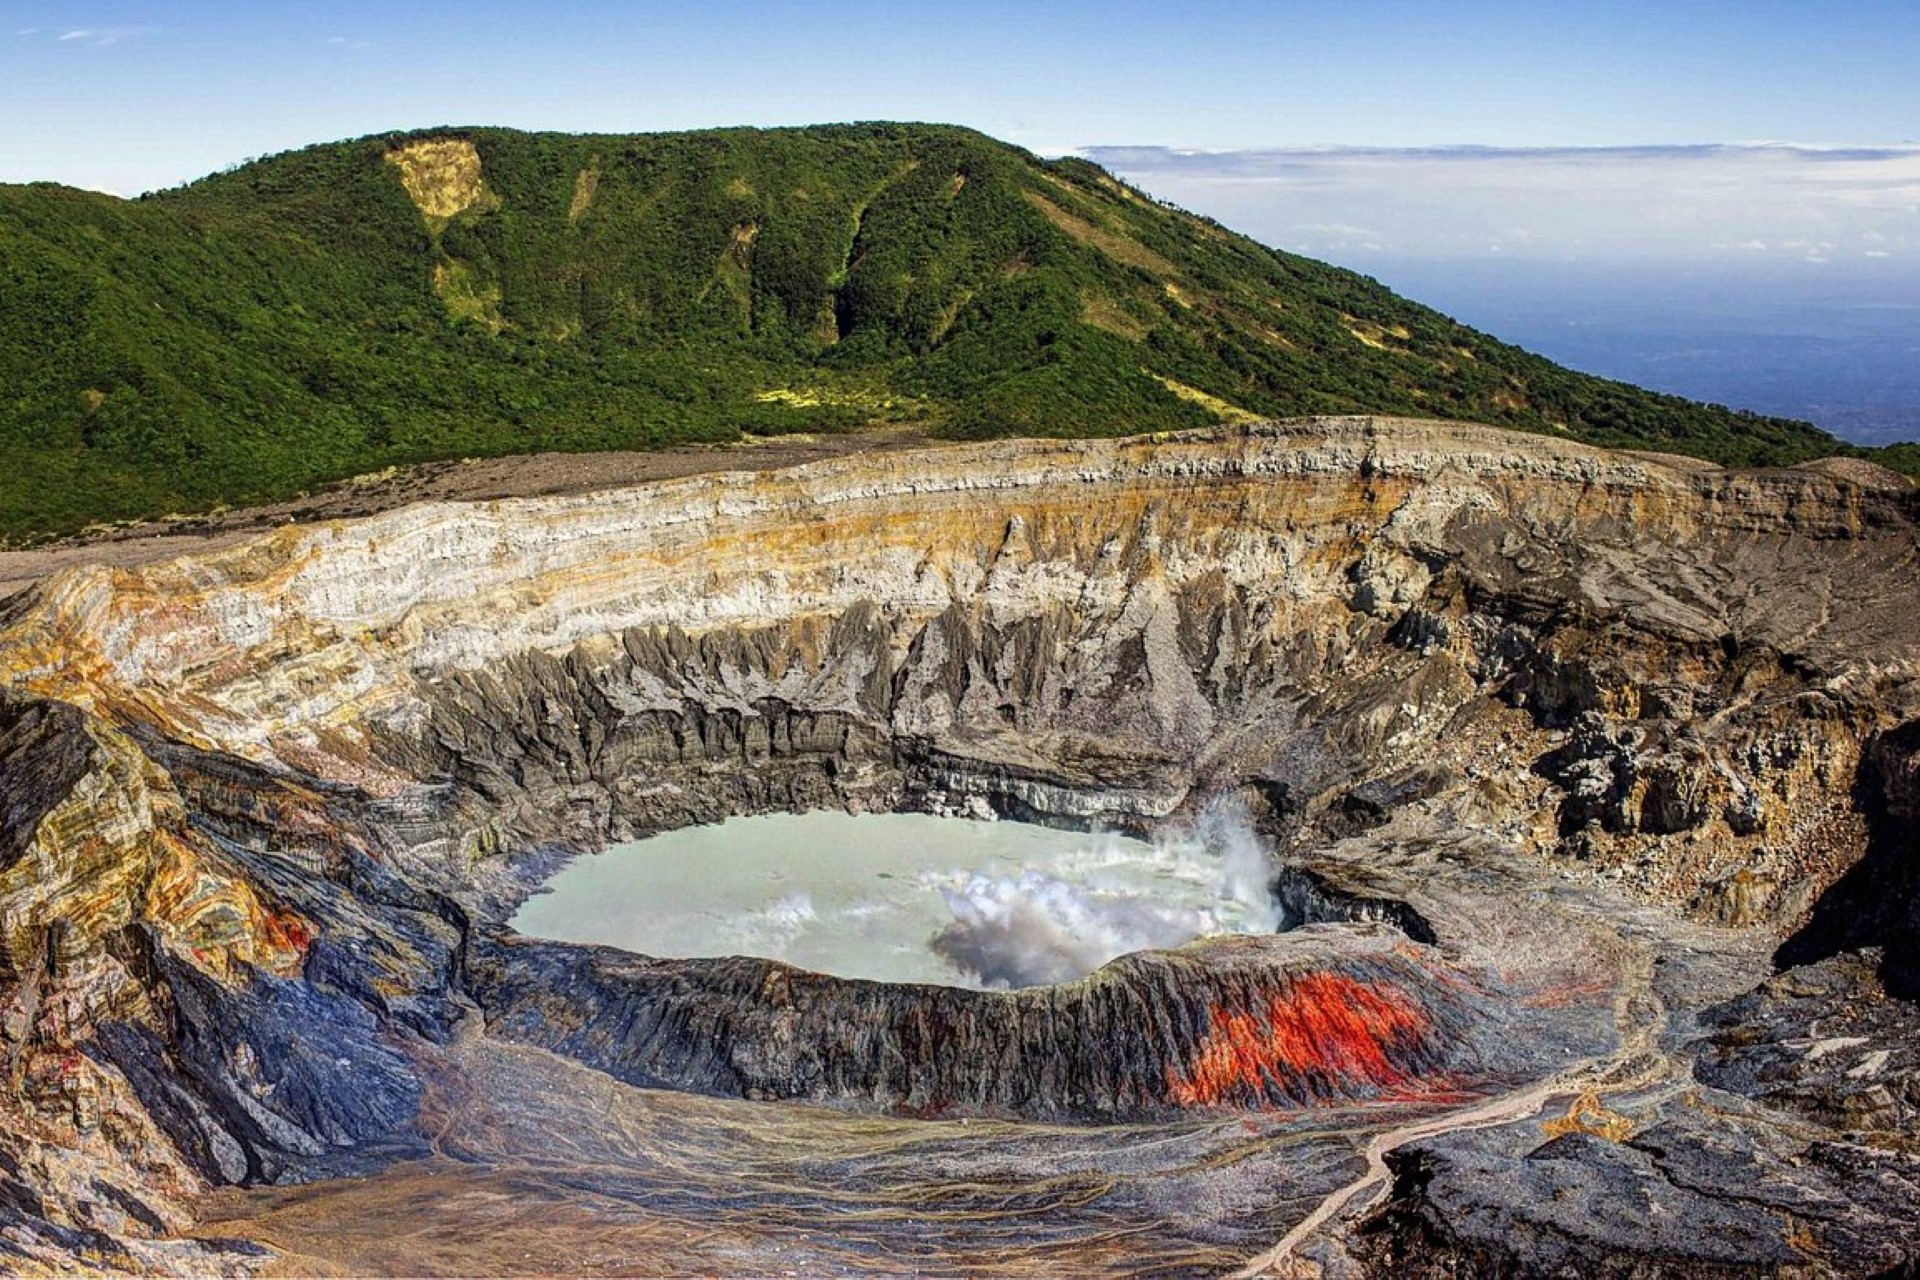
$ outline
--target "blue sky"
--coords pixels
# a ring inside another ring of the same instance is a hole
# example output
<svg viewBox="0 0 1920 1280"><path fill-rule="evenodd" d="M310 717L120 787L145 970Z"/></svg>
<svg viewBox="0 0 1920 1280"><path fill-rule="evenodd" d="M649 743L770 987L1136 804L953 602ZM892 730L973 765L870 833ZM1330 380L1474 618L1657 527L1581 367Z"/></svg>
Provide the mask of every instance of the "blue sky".
<svg viewBox="0 0 1920 1280"><path fill-rule="evenodd" d="M1558 5L1504 0L1318 0L926 4L909 2L625 4L594 0L451 4L205 0L3 0L0 24L0 181L46 178L127 193L180 181L258 153L380 130L457 122L618 131L876 118L953 120L1050 153L1105 144L1215 150L1337 145L1542 147L1770 141L1888 145L1920 137L1920 4L1910 0L1667 0Z"/></svg>

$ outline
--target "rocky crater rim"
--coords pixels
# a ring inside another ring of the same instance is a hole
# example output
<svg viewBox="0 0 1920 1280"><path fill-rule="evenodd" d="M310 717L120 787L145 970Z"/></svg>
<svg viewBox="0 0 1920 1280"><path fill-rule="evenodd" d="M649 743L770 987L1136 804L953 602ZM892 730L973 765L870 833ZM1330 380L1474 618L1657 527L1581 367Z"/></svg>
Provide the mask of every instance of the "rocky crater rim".
<svg viewBox="0 0 1920 1280"><path fill-rule="evenodd" d="M54 614L81 618L101 593L127 589L144 577L201 575L229 589L285 592L309 618L338 625L391 628L411 609L473 592L472 576L450 581L436 571L465 553L485 553L477 568L481 584L507 583L582 562L624 542L650 537L666 545L688 530L698 539L711 525L903 497L931 503L947 493L1001 507L1020 493L1076 485L1298 476L1427 481L1451 475L1485 481L1503 478L1696 500L1703 508L1691 517L1763 528L1798 527L1840 534L1913 511L1920 500L1907 478L1869 465L1842 469L1817 463L1778 469L1732 469L1678 455L1621 452L1447 421L1354 417L1279 421L1132 437L931 445L887 455L857 454L768 472L719 470L590 493L466 502L426 501L377 515L285 527L222 550L133 569L70 567L29 589ZM318 589L322 578L347 580L330 591Z"/></svg>
<svg viewBox="0 0 1920 1280"><path fill-rule="evenodd" d="M1402 562L1446 556L1447 530L1520 516L1532 537L1587 533L1643 543L1741 534L1853 539L1877 529L1910 530L1916 498L1811 469L1733 472L1688 459L1625 455L1505 431L1404 419L1320 419L1118 440L1022 441L853 457L773 473L714 473L613 492L473 504L431 503L369 518L298 527L206 555L133 570L68 569L37 587L1 642L17 681L55 696L82 684L142 689L141 702L172 700L173 728L259 758L281 728L296 732L399 713L390 696L396 684L473 672L521 651L557 653L646 626L697 634L762 625L773 618L832 618L861 603L924 620L961 601L983 602L990 611L1073 604L1074 595L1122 552L1161 559L1165 578L1190 578L1214 567L1236 578L1273 574L1275 565L1243 563L1258 552L1252 534L1363 534L1395 547ZM1704 613L1682 595L1652 601L1610 591L1604 574L1565 583L1568 605L1601 614L1653 603L1667 625L1716 639L1751 620ZM1303 562L1291 593L1353 594ZM303 696L262 697L265 672L284 671ZM1906 647L1849 634L1859 660ZM1207 536L1189 546L1168 521L1197 521ZM1391 577L1420 576L1423 568L1392 566ZM1066 561L1067 574L1047 574L1041 565Z"/></svg>
<svg viewBox="0 0 1920 1280"><path fill-rule="evenodd" d="M122 1146L165 1152L174 1186L298 1177L421 1137L422 1062L476 1026L642 1085L892 1114L1078 1121L1389 1102L1425 1107L1494 1081L1545 1081L1573 1061L1644 1057L1702 1004L1758 982L1775 939L1804 961L1867 945L1911 955L1915 744L1920 742L1920 519L1914 493L1807 470L1740 473L1441 423L1336 418L1113 441L1025 442L846 458L785 472L707 475L597 496L414 507L363 520L285 530L204 558L66 573L7 603L0 647L0 1047L20 1080L0 1140L79 1154L115 1186L146 1186ZM682 962L514 937L499 923L567 855L727 815L820 809L962 813L1141 829L1189 819L1215 795L1239 797L1277 855L1282 922L1340 924L1127 955L1077 982L1000 994L840 980L749 957ZM1768 1068L1760 1053L1727 1061L1728 1079Z"/></svg>
<svg viewBox="0 0 1920 1280"><path fill-rule="evenodd" d="M501 924L481 926L462 966L492 1034L550 1049L638 1086L747 1099L816 1102L843 1109L931 1119L970 1116L1103 1123L1220 1110L1296 1110L1388 1101L1417 1105L1490 1088L1524 1073L1524 1064L1498 1049L1500 986L1444 958L1424 917L1405 902L1345 890L1302 868L1273 864L1268 886L1274 912L1272 931L1209 934L1177 946L1127 951L1079 977L1002 989L851 977L753 955L667 957L607 945L549 941ZM1134 824L1142 834L1170 826L1165 820Z"/></svg>

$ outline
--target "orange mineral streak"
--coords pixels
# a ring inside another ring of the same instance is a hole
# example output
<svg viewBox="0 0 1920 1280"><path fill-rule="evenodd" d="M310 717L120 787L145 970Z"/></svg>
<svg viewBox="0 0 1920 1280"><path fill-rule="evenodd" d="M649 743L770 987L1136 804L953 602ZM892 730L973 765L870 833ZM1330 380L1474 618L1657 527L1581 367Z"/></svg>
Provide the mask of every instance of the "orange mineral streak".
<svg viewBox="0 0 1920 1280"><path fill-rule="evenodd" d="M1570 1105L1564 1116L1549 1118L1542 1123L1542 1132L1551 1139L1576 1133L1599 1137L1615 1143L1624 1142L1633 1135L1634 1125L1629 1118L1606 1107L1595 1089L1588 1088Z"/></svg>
<svg viewBox="0 0 1920 1280"><path fill-rule="evenodd" d="M291 953L296 962L303 959L314 937L314 930L304 919L290 912L281 910L268 910L263 917L261 935L263 942L277 954ZM291 967L283 960L279 968Z"/></svg>
<svg viewBox="0 0 1920 1280"><path fill-rule="evenodd" d="M1393 1047L1420 1040L1431 1030L1427 1017L1405 993L1383 984L1366 983L1342 976L1316 973L1296 978L1255 1012L1215 1008L1210 1015L1210 1030L1186 1072L1170 1069L1170 1097L1182 1106L1212 1106L1267 1098L1266 1082L1284 1083L1309 1076L1348 1087L1385 1087L1403 1083L1407 1074L1389 1057Z"/></svg>

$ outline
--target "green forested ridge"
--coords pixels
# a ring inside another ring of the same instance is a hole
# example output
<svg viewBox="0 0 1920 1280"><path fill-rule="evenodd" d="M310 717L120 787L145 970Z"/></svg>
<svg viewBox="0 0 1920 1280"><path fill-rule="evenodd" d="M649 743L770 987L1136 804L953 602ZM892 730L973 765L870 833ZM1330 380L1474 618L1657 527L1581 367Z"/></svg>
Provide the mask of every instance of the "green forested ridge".
<svg viewBox="0 0 1920 1280"><path fill-rule="evenodd" d="M0 186L0 536L19 538L113 520L267 499L394 463L551 449L608 449L913 419L949 436L1114 434L1201 425L1225 415L1378 412L1465 419L1754 465L1857 451L1807 424L1740 414L1574 373L1464 327L1359 275L1271 249L1139 194L1082 160L1047 161L961 128L883 124L629 136L579 136L464 128L370 137L265 159L132 202L49 185ZM432 217L411 196L395 154L445 139L473 144L481 186L458 164L425 167L459 211Z"/></svg>

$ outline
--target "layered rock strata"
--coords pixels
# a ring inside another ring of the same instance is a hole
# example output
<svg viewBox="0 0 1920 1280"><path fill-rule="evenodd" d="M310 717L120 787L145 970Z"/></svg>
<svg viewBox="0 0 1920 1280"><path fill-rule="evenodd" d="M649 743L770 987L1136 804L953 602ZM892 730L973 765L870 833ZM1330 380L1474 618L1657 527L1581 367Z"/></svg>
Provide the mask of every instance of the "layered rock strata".
<svg viewBox="0 0 1920 1280"><path fill-rule="evenodd" d="M594 496L435 505L277 533L209 556L125 570L70 570L8 603L0 648L11 686L0 712L0 1030L13 1076L5 1168L22 1167L14 1249L61 1252L64 1230L118 1242L99 1264L161 1266L124 1242L167 1237L204 1185L317 1176L422 1150L420 1060L476 1028L550 1048L632 1082L877 1110L1078 1119L1488 1094L1591 1062L1581 1087L1622 1091L1691 1068L1690 1011L1754 986L1776 941L1786 964L1913 938L1911 747L1920 716L1919 501L1898 479L1809 469L1744 473L1436 423L1326 419L1139 440L1005 443L841 459L778 473L704 475ZM1291 921L1357 919L1269 942L1135 958L1054 992L978 996L840 982L756 962L664 963L502 937L497 922L559 859L643 832L770 808L918 808L1154 828L1226 792L1252 805L1281 854L1308 867L1280 880ZM1442 1238L1462 1218L1408 1172L1381 1228ZM1628 1243L1549 1216L1538 1256L1598 1256ZM1713 1087L1777 1110L1752 1070L1716 1051ZM1551 1190L1538 1162L1505 1182L1523 1200ZM1886 1239L1912 1238L1913 1224L1868 1196ZM1858 1222L1828 1252L1856 1267ZM86 1178L45 1163L67 1143ZM1588 1153L1554 1156L1581 1178Z"/></svg>

